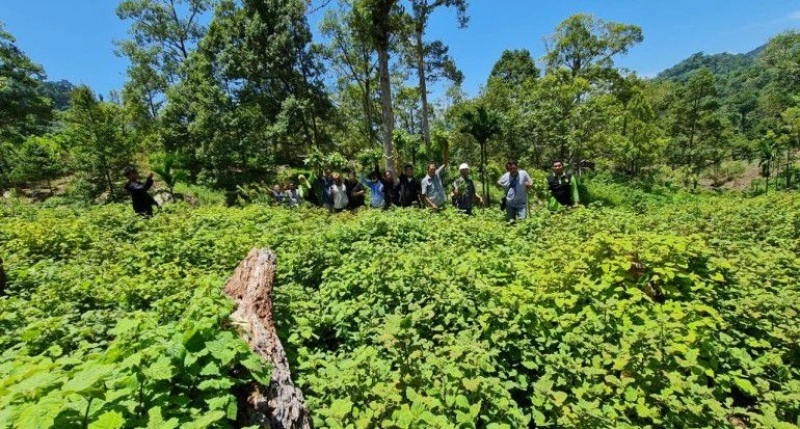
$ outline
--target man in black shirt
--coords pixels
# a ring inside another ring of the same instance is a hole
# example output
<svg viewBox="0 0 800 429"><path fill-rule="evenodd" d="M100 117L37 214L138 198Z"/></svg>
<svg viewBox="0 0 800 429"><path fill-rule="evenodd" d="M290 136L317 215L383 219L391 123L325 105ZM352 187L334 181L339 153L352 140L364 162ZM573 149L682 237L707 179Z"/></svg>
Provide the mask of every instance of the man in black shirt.
<svg viewBox="0 0 800 429"><path fill-rule="evenodd" d="M413 165L409 164L406 164L403 171L400 176L398 186L399 206L404 207L419 206L420 191L421 191L420 183L413 175Z"/></svg>
<svg viewBox="0 0 800 429"><path fill-rule="evenodd" d="M348 198L348 210L355 212L365 205L365 188L358 179L354 170L350 170L347 182L346 180L346 190Z"/></svg>
<svg viewBox="0 0 800 429"><path fill-rule="evenodd" d="M138 214L144 216L152 216L153 212L152 207L154 206L158 207L157 203L154 199L148 192L154 183L153 178L153 173L149 174L144 184L141 184L139 174L135 168L127 167L124 173L128 180L125 189L131 194L133 207L134 211Z"/></svg>

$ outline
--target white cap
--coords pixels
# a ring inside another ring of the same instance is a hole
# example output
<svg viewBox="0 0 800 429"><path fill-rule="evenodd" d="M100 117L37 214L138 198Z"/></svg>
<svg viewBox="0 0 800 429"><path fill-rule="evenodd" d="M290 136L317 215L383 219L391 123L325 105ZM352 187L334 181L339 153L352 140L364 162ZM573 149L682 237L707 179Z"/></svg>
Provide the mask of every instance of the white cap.
<svg viewBox="0 0 800 429"><path fill-rule="evenodd" d="M469 167L467 163L462 163L459 167L459 171L462 170L469 169Z"/></svg>

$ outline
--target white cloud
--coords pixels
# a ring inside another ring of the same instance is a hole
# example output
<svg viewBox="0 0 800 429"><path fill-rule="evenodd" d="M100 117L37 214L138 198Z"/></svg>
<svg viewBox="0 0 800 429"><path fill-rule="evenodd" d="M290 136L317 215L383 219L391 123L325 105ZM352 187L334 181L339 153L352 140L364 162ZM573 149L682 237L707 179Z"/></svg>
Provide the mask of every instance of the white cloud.
<svg viewBox="0 0 800 429"><path fill-rule="evenodd" d="M800 20L800 10L796 11L795 11L789 14L788 19L791 20Z"/></svg>

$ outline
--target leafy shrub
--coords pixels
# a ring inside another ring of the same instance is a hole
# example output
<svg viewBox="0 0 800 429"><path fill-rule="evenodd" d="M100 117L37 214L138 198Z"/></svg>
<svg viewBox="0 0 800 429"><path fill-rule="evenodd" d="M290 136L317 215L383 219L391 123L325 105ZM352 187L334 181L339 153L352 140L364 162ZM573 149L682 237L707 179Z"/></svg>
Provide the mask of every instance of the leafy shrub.
<svg viewBox="0 0 800 429"><path fill-rule="evenodd" d="M365 211L331 217L320 211L251 206L240 208L171 206L146 222L135 217L127 206L117 205L87 209L0 207L0 247L9 273L9 294L0 304L0 426L39 427L80 427L85 422L106 426L229 427L240 424L237 396L246 385L270 374L228 327L231 305L220 293L225 279L251 247L269 246L278 253L275 313L297 383L303 388L317 427L650 427L729 427L731 420L748 421L753 427L794 427L800 417L800 269L799 198L781 193L753 198L680 194L668 198L644 194L646 211L630 203L630 189L598 182L589 188L621 203L553 214L535 210L528 221L509 228L499 210L485 210L468 219L449 211L435 216L422 210Z"/></svg>

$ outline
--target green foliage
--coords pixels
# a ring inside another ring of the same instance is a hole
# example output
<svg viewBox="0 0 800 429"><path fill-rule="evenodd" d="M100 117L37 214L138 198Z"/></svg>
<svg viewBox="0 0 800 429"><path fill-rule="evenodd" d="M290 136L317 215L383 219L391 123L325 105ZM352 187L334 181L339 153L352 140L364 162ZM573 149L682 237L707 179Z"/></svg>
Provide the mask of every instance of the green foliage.
<svg viewBox="0 0 800 429"><path fill-rule="evenodd" d="M8 139L17 139L36 131L50 119L52 109L46 98L40 96L37 92L45 77L43 69L32 61L16 44L16 40L11 34L7 32L4 25L0 22L0 141ZM0 163L3 156L0 152Z"/></svg>
<svg viewBox="0 0 800 429"><path fill-rule="evenodd" d="M12 169L10 175L12 182L21 183L44 180L49 181L61 175L66 169L63 145L56 136L48 136L44 137L30 136L14 151L11 161Z"/></svg>
<svg viewBox="0 0 800 429"><path fill-rule="evenodd" d="M569 70L572 76L576 77L580 75L589 76L608 70L613 66L613 57L627 52L632 46L641 42L644 38L640 27L613 22L608 22L590 15L582 14L577 14L568 18L557 27L554 34L547 39L547 52L546 59L548 68L552 70L563 67Z"/></svg>
<svg viewBox="0 0 800 429"><path fill-rule="evenodd" d="M597 179L589 183L589 195L619 196L618 207L596 204L564 214L535 210L528 221L509 229L498 210L486 210L469 219L448 211L437 216L418 210L366 211L331 218L325 212L251 206L240 208L170 206L148 222L133 216L127 206L115 205L85 209L0 206L0 245L9 277L8 295L0 301L0 421L5 426L38 427L229 427L239 416L237 389L256 380L264 382L270 373L228 327L231 305L220 293L225 279L251 247L271 246L278 254L275 312L280 336L289 351L294 380L302 387L318 427L524 427L530 424L566 427L727 427L731 418L744 418L759 427L790 427L800 418L798 332L800 258L799 200L782 192L751 199L733 195L649 194Z"/></svg>
<svg viewBox="0 0 800 429"><path fill-rule="evenodd" d="M80 86L72 94L70 110L66 114L67 129L65 130L67 145L70 151L70 163L73 170L81 173L80 180L86 185L87 197L93 197L107 191L109 199L121 198L123 194L117 183L125 167L131 164L136 149L135 144L125 137L125 123L121 106L115 103L99 101L91 90L85 86Z"/></svg>

